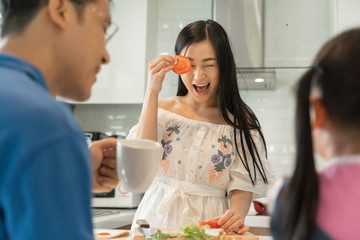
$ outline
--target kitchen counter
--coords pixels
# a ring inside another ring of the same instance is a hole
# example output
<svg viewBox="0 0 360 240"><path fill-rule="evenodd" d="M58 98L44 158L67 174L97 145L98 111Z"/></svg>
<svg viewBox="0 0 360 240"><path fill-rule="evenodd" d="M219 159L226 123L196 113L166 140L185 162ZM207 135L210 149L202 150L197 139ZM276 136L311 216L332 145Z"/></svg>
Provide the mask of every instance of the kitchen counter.
<svg viewBox="0 0 360 240"><path fill-rule="evenodd" d="M106 216L97 217L93 219L94 228L109 229L129 229L131 228L126 227L131 225L136 211L138 209L122 209L120 213Z"/></svg>
<svg viewBox="0 0 360 240"><path fill-rule="evenodd" d="M247 217L245 219L245 224L251 227L255 227L270 228L270 216L266 215L247 215Z"/></svg>
<svg viewBox="0 0 360 240"><path fill-rule="evenodd" d="M272 237L270 236L257 236L259 240L272 240ZM113 239L116 240L130 240L132 239L132 235L130 231L129 233L130 233L130 236L129 237L115 238ZM101 231L108 232L108 230L106 229L101 229ZM129 231L130 230L123 230L125 231ZM111 232L111 229L110 230Z"/></svg>
<svg viewBox="0 0 360 240"><path fill-rule="evenodd" d="M123 209L120 214L115 214L114 216L110 216L100 217L93 220L94 228L99 229L99 228L104 229L119 229L130 230L132 222L136 209ZM245 224L250 227L250 232L256 235L261 240L272 240L269 229L270 225L270 216L264 215L256 215L256 212L253 210L251 208L245 220Z"/></svg>
<svg viewBox="0 0 360 240"><path fill-rule="evenodd" d="M262 215L247 215L246 219L245 220L245 224L249 226L250 228L249 232L250 232L259 237L259 240L272 240L271 234L270 231L270 216Z"/></svg>

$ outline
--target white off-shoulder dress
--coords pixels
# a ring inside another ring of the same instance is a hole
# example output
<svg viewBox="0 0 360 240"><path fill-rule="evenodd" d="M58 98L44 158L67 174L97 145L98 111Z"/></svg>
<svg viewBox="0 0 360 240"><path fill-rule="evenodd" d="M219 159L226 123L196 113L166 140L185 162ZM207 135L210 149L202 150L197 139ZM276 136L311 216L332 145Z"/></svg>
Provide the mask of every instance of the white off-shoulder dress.
<svg viewBox="0 0 360 240"><path fill-rule="evenodd" d="M252 185L249 175L236 152L232 126L216 124L189 119L174 113L159 108L158 115L158 141L162 143L164 149L162 159L159 159L159 165L155 179L147 190L136 212L132 226L132 229L136 227L136 219L146 219L152 228L180 228L191 222L195 224L199 221L204 221L217 216L222 216L229 207L226 193L230 195L232 190L252 191L254 198L265 196L268 186L263 181L258 171L256 184ZM266 158L265 150L258 133L253 131L252 136L257 147L269 183L273 182L275 174L269 162ZM134 138L136 125L129 132L128 139ZM252 164L249 169L253 169Z"/></svg>

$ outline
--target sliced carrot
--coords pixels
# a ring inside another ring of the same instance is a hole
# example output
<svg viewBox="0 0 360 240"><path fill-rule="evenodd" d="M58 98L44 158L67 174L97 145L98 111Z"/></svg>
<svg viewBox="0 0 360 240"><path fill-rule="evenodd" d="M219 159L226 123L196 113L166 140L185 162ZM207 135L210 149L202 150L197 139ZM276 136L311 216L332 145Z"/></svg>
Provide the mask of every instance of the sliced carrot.
<svg viewBox="0 0 360 240"><path fill-rule="evenodd" d="M110 233L106 232L100 232L102 233L97 233L97 235L102 235L100 236L107 235L112 235Z"/></svg>
<svg viewBox="0 0 360 240"><path fill-rule="evenodd" d="M198 221L199 225L199 227L203 226L204 225L209 225L211 229L212 228L220 228L220 226L219 226L217 221L203 221L205 222Z"/></svg>
<svg viewBox="0 0 360 240"><path fill-rule="evenodd" d="M186 57L181 55L176 55L174 58L173 62L175 65L173 69L173 70L175 73L180 75L188 72L191 68L191 64L190 60Z"/></svg>

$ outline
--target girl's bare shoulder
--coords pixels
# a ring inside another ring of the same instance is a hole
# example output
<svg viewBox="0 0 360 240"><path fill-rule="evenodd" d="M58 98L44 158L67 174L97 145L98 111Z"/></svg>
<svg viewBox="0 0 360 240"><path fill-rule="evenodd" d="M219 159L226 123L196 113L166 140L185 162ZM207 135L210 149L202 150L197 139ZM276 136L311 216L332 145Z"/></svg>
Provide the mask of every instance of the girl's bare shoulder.
<svg viewBox="0 0 360 240"><path fill-rule="evenodd" d="M179 103L178 97L165 97L167 98L162 98L158 100L158 107L168 111L173 112L174 109Z"/></svg>

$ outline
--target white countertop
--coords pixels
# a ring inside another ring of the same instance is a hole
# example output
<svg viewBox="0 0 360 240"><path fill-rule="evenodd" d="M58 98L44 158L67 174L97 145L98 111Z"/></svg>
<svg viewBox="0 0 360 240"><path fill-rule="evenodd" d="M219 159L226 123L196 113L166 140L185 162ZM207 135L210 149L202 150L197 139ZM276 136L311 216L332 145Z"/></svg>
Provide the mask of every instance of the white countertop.
<svg viewBox="0 0 360 240"><path fill-rule="evenodd" d="M123 210L121 213L108 216L99 217L94 219L93 220L93 221L95 228L116 228L124 226L126 226L132 223L136 209L132 209L134 210ZM257 215L253 215L249 214L246 218L245 220L245 224L251 227L260 227L269 228L270 226L270 216Z"/></svg>
<svg viewBox="0 0 360 240"><path fill-rule="evenodd" d="M247 215L247 217L245 219L245 224L251 227L257 227L270 228L270 216L258 215Z"/></svg>
<svg viewBox="0 0 360 240"><path fill-rule="evenodd" d="M111 215L98 217L94 218L93 219L94 228L101 229L113 229L125 226L132 224L133 219L136 211L136 209L122 209L120 213Z"/></svg>
<svg viewBox="0 0 360 240"><path fill-rule="evenodd" d="M120 232L127 231L129 232L130 236L128 237L117 238L113 238L113 240L130 240L132 239L131 232L129 230L114 230ZM260 239L258 240L272 240L272 237L270 236L256 236ZM111 229L97 229L105 232L113 231L115 231Z"/></svg>
<svg viewBox="0 0 360 240"><path fill-rule="evenodd" d="M98 217L93 220L95 230L96 229L113 229L129 225L132 223L136 209L123 209L120 214L115 214L111 216ZM245 224L251 227L257 227L270 228L270 216L256 215L256 212L251 209L245 220ZM272 240L272 236L260 236L258 234L259 240ZM118 238L123 240L132 239L130 238Z"/></svg>

